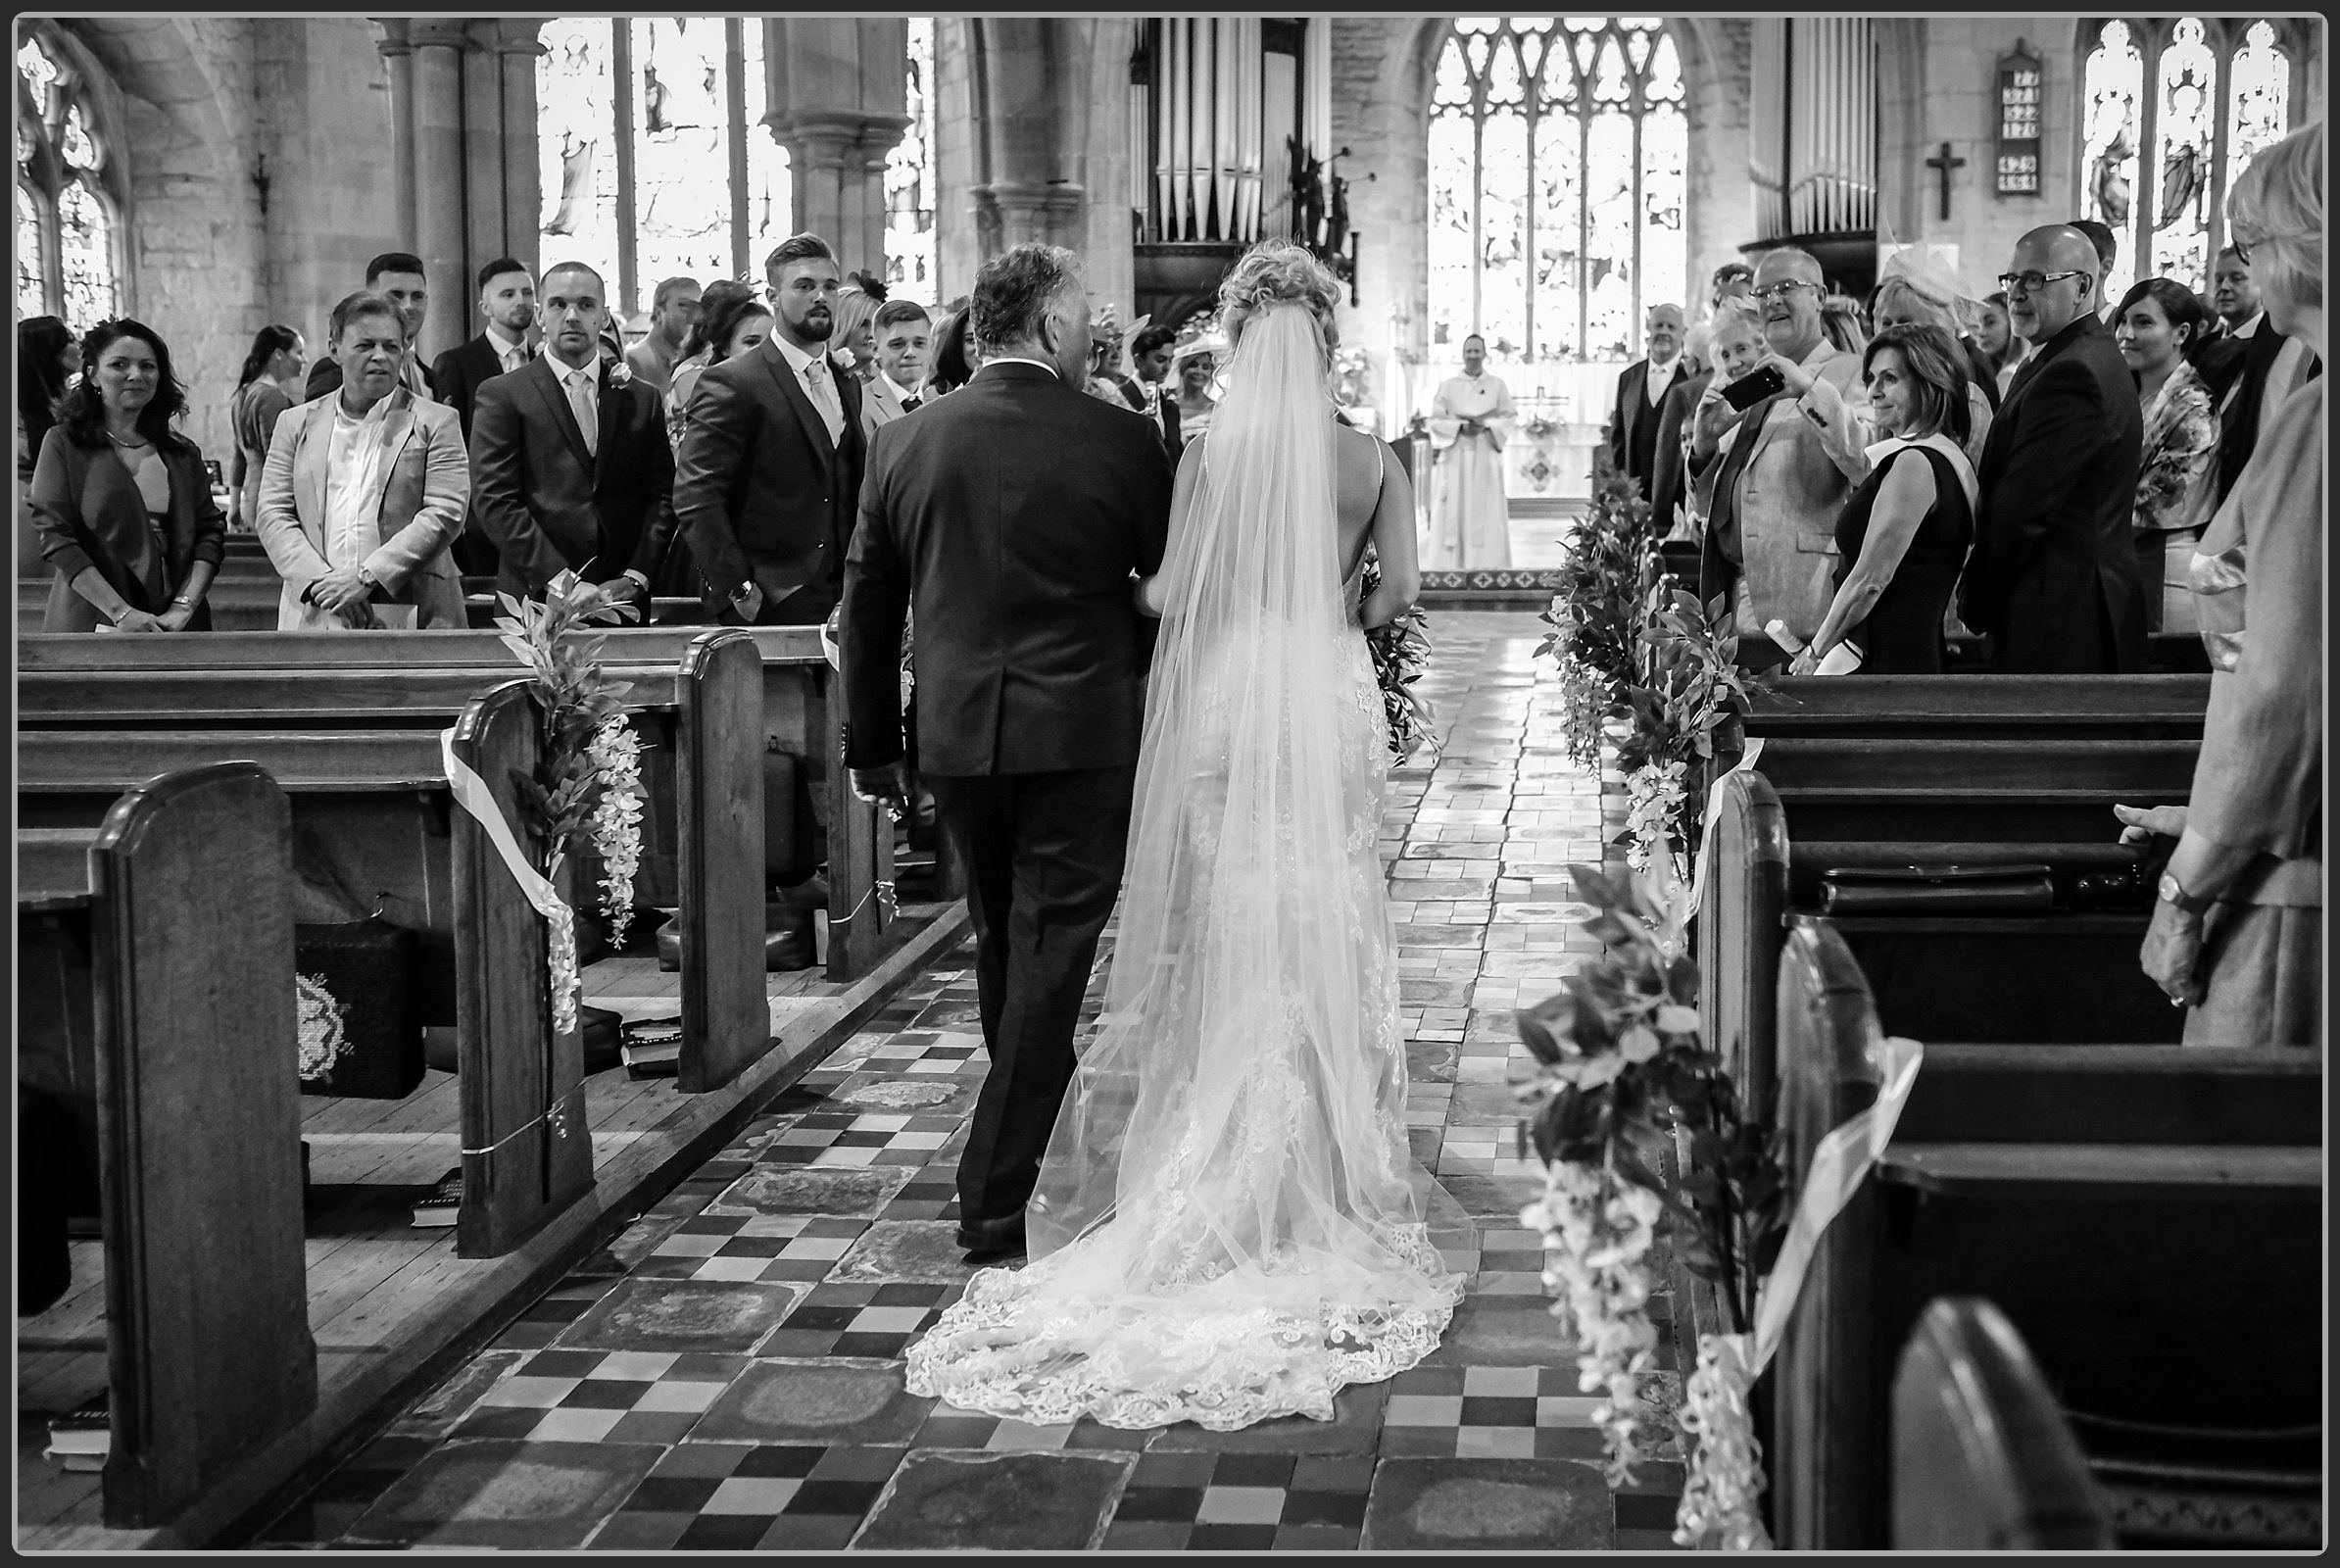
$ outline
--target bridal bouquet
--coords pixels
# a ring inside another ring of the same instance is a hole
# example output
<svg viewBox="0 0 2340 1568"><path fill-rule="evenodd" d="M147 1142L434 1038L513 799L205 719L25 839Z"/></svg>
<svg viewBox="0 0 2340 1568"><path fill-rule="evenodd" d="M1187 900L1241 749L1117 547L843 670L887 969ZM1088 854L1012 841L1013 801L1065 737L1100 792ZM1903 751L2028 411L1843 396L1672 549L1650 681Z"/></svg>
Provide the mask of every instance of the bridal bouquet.
<svg viewBox="0 0 2340 1568"><path fill-rule="evenodd" d="M1427 614L1416 606L1385 625L1368 630L1365 635L1377 682L1383 697L1393 765L1400 765L1420 755L1434 765L1440 749L1435 733L1435 707L1413 687L1427 669L1431 651ZM1362 592L1368 598L1380 586L1381 574L1377 557L1369 548L1362 571Z"/></svg>

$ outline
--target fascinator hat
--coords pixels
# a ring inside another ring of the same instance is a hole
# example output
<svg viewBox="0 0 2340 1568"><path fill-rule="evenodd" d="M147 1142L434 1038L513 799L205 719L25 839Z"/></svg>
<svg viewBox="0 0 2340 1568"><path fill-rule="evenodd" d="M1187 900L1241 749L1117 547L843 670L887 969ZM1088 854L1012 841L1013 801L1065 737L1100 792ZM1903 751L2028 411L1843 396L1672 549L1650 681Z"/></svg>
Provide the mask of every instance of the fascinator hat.
<svg viewBox="0 0 2340 1568"><path fill-rule="evenodd" d="M1895 251L1879 268L1877 286L1880 292L1889 284L1897 283L1950 317L1958 331L1971 332L1979 324L1982 307L1978 298L1968 292L1945 252L1920 242Z"/></svg>

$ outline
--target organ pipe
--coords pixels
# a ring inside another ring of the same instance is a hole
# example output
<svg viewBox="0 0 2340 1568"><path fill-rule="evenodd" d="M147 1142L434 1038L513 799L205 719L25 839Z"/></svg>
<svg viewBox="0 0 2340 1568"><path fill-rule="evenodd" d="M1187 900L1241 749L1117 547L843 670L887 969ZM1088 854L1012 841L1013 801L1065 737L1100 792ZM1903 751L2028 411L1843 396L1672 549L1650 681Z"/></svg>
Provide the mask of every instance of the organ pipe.
<svg viewBox="0 0 2340 1568"><path fill-rule="evenodd" d="M1155 74L1153 119L1161 146L1153 184L1160 204L1163 240L1248 242L1258 236L1264 206L1265 141L1261 24L1257 17L1218 19L1166 18L1161 21L1162 56ZM1276 148L1280 172L1283 147Z"/></svg>

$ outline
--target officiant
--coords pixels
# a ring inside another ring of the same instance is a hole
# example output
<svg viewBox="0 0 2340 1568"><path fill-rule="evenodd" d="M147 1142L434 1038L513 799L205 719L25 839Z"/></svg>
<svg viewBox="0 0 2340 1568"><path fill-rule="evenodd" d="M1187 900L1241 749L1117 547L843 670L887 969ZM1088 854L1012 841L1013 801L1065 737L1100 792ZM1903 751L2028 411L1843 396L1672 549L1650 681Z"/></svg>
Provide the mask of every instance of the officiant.
<svg viewBox="0 0 2340 1568"><path fill-rule="evenodd" d="M1487 371L1485 339L1472 333L1462 344L1463 372L1439 384L1427 423L1434 451L1429 536L1421 557L1423 570L1502 569L1511 565L1502 450L1514 422L1514 405L1506 382Z"/></svg>

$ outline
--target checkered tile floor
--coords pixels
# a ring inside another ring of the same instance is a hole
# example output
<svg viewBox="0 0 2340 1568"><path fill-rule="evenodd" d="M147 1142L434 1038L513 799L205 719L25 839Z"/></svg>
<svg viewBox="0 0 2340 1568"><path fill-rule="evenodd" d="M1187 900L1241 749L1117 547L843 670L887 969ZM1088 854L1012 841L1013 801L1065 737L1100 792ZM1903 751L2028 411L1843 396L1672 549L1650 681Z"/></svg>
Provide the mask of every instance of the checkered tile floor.
<svg viewBox="0 0 2340 1568"><path fill-rule="evenodd" d="M901 1390L902 1351L964 1288L952 1172L983 1062L967 946L904 988L861 1033L365 1448L260 1534L253 1545L619 1550L968 1546L1142 1550L1665 1548L1682 1478L1679 1448L1662 1441L1624 1492L1601 1483L1599 1435L1544 1298L1539 1242L1515 1216L1540 1181L1519 1150L1505 1074L1524 1060L1509 1014L1552 992L1591 942L1573 926L1564 866L1600 858L1603 793L1560 756L1553 680L1531 656L1541 627L1527 614L1455 613L1433 621L1444 657L1426 680L1449 744L1438 767L1393 776L1385 820L1412 1071L1408 1117L1435 1235L1471 1286L1440 1351L1386 1385L1343 1392L1334 1423L1275 1422L1247 1433L1035 1426L956 1410ZM1672 1369L1650 1391L1661 1410L1680 1398ZM1661 1365L1676 1366L1660 1297Z"/></svg>

